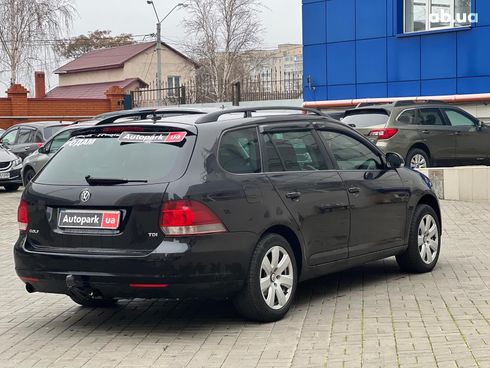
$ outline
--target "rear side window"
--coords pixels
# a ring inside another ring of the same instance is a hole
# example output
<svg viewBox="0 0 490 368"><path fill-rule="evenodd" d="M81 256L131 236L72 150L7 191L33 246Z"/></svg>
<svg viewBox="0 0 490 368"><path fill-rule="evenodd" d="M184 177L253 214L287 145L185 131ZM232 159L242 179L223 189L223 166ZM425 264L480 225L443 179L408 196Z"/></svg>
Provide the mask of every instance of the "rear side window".
<svg viewBox="0 0 490 368"><path fill-rule="evenodd" d="M396 120L397 120L397 122L408 125L415 125L417 124L416 115L416 110L414 109L410 110L408 110L404 111L400 114Z"/></svg>
<svg viewBox="0 0 490 368"><path fill-rule="evenodd" d="M419 110L419 125L436 126L443 126L445 125L443 117L439 109L433 108L426 108L428 109L423 109Z"/></svg>
<svg viewBox="0 0 490 368"><path fill-rule="evenodd" d="M121 142L118 134L102 134L89 136L73 138L66 143L43 169L36 180L37 183L44 184L73 185L87 185L86 177L106 179L118 179L144 181L151 183L167 182L175 180L184 174L190 159L196 136L189 135L180 143L145 143L141 142L133 143ZM127 131L131 132L130 126Z"/></svg>
<svg viewBox="0 0 490 368"><path fill-rule="evenodd" d="M371 110L365 109L363 110L361 109L357 111L355 110L346 112L346 116L342 120L342 122L350 126L360 128L370 127L377 126L383 126L387 124L389 117L388 113L381 109L375 109Z"/></svg>
<svg viewBox="0 0 490 368"><path fill-rule="evenodd" d="M17 144L24 144L33 143L35 140L35 131L31 129L27 129L24 128L20 129L17 138Z"/></svg>
<svg viewBox="0 0 490 368"><path fill-rule="evenodd" d="M58 126L52 126L44 128L44 135L46 138L47 139L51 138L53 135L66 128L68 126L66 125L60 125Z"/></svg>
<svg viewBox="0 0 490 368"><path fill-rule="evenodd" d="M315 138L312 131L286 131L284 132L267 134L265 138L265 143L268 171L272 172L285 171L300 171L323 170L327 170L327 165Z"/></svg>
<svg viewBox="0 0 490 368"><path fill-rule="evenodd" d="M237 174L256 173L261 173L260 154L257 131L255 127L252 128L242 129L226 132L221 139L219 150L219 161L221 165L226 171Z"/></svg>

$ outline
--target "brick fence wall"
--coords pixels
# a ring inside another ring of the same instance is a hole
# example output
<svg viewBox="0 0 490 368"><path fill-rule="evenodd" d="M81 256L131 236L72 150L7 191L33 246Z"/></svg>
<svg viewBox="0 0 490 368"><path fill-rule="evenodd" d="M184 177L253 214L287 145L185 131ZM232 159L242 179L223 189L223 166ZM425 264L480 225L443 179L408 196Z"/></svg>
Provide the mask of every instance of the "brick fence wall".
<svg viewBox="0 0 490 368"><path fill-rule="evenodd" d="M106 93L106 99L69 99L35 98L28 98L29 91L21 85L16 84L11 86L7 91L7 98L0 98L0 128L7 128L14 124L23 122L49 120L63 120L74 121L93 116L102 113L121 109L124 96L124 90L118 87L111 87Z"/></svg>

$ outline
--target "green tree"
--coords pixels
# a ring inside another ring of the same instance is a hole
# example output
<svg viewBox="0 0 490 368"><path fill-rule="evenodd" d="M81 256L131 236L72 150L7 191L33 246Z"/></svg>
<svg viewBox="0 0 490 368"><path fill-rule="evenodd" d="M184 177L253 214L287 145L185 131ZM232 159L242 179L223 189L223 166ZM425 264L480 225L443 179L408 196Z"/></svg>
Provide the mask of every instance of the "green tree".
<svg viewBox="0 0 490 368"><path fill-rule="evenodd" d="M58 41L55 48L58 54L63 57L68 59L77 58L86 53L95 50L127 45L135 43L132 34L122 34L115 36L111 36L111 31L107 30L97 30L89 33L86 35L81 35L69 40L62 40Z"/></svg>

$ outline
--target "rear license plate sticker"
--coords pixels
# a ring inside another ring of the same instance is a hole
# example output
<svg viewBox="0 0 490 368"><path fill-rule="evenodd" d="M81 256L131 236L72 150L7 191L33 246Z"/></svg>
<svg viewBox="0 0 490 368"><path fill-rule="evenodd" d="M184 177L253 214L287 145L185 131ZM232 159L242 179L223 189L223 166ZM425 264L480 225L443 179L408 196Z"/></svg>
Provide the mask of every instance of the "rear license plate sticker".
<svg viewBox="0 0 490 368"><path fill-rule="evenodd" d="M85 211L65 210L61 210L59 215L58 226L62 228L98 229L109 229L114 230L119 228L120 218L120 211Z"/></svg>

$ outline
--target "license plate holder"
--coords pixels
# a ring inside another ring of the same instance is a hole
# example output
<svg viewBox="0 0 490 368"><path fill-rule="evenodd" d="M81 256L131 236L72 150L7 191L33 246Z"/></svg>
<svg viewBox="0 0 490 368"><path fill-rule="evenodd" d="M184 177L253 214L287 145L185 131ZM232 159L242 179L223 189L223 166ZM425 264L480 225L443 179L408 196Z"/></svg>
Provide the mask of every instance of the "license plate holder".
<svg viewBox="0 0 490 368"><path fill-rule="evenodd" d="M10 172L2 172L4 173L0 173L0 179L10 179Z"/></svg>
<svg viewBox="0 0 490 368"><path fill-rule="evenodd" d="M117 230L119 228L121 215L120 211L90 210L73 210L61 209L58 218L58 225L60 228L81 229Z"/></svg>

